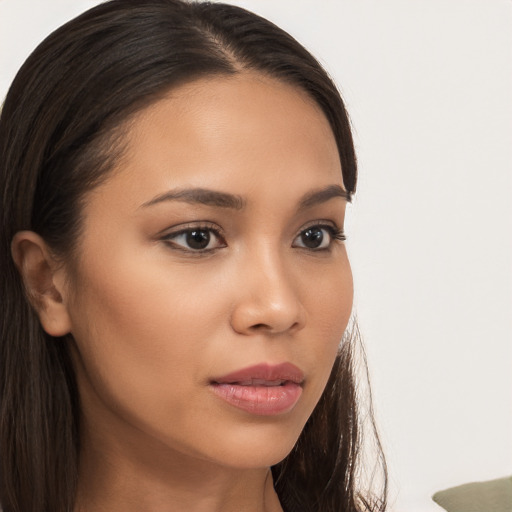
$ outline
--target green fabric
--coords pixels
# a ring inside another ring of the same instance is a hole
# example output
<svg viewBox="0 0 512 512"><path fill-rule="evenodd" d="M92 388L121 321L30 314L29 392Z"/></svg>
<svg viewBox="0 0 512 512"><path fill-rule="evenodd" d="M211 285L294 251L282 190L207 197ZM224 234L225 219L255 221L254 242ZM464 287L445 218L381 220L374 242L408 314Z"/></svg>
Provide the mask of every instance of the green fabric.
<svg viewBox="0 0 512 512"><path fill-rule="evenodd" d="M459 486L438 492L433 496L433 500L448 512L512 512L512 477L508 477L490 481L470 483Z"/></svg>

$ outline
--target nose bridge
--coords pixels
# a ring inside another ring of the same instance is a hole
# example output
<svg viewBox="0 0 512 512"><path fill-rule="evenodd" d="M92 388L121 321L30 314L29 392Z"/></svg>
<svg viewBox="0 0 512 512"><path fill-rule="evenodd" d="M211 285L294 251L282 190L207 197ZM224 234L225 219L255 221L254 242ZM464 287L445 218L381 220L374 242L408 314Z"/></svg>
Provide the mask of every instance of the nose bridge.
<svg viewBox="0 0 512 512"><path fill-rule="evenodd" d="M293 280L290 274L290 268L286 266L282 252L277 248L270 245L262 243L260 247L252 251L251 259L254 259L254 275L259 277L256 281L255 285L258 292L263 298L268 297L273 297L276 302L286 301L296 297L296 292Z"/></svg>
<svg viewBox="0 0 512 512"><path fill-rule="evenodd" d="M275 334L301 328L305 320L305 315L296 284L290 268L287 264L282 250L274 245L262 242L251 249L245 257L242 265L244 278L244 283L240 288L241 292L236 305L232 320L233 326L237 331L246 333L258 331L264 331Z"/></svg>

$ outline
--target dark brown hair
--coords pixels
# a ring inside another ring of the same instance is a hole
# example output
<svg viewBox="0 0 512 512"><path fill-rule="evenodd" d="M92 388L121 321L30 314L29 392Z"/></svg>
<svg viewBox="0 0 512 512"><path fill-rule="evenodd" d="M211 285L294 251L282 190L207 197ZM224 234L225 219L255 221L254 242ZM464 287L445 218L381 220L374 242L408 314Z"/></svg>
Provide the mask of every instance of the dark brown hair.
<svg viewBox="0 0 512 512"><path fill-rule="evenodd" d="M0 229L0 500L4 512L72 512L75 496L79 447L80 403L66 338L56 339L44 332L30 304L9 252L12 238L19 230L32 230L41 235L56 254L69 261L80 237L81 208L84 195L104 179L123 150L123 128L132 115L157 100L171 88L208 75L230 75L252 69L305 90L322 109L329 122L337 142L345 186L351 194L356 186L356 160L348 117L336 87L317 61L292 37L268 21L238 7L213 3L190 3L178 0L112 0L89 10L51 34L23 64L8 93L0 117L0 183L2 198ZM346 335L324 393L289 457L272 468L276 489L286 511L347 512L364 509L377 511L385 509L385 484L382 496L370 496L358 487L360 439L360 425L354 375L353 342ZM382 454L378 445L378 459L385 473Z"/></svg>

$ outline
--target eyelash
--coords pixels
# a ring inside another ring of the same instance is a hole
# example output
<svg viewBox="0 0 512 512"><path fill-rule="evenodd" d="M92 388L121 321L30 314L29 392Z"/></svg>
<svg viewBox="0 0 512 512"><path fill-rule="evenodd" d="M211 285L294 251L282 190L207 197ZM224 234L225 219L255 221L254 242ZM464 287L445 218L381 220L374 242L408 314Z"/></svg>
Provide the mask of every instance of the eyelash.
<svg viewBox="0 0 512 512"><path fill-rule="evenodd" d="M183 227L177 231L169 233L161 239L168 244L173 249L196 255L208 254L227 246L225 240L217 226L212 224L202 224ZM219 247L212 248L196 249L189 247L188 248L176 243L174 240L180 236L191 234L194 232L204 232L213 233L214 237L223 244Z"/></svg>
<svg viewBox="0 0 512 512"><path fill-rule="evenodd" d="M227 247L227 244L221 232L216 225L210 224L201 224L197 225L184 227L177 231L169 233L162 237L161 240L168 244L173 249L185 252L189 254L200 256L201 255L209 254L219 249ZM345 232L334 224L321 223L317 220L316 222L306 226L301 229L294 238L293 247L313 252L323 252L330 251L335 241L340 243L346 240ZM317 248L313 248L305 246L296 246L295 241L307 231L314 229L319 229L328 232L330 240L327 247ZM217 247L209 248L195 248L189 247L176 243L176 239L181 236L191 235L195 232L200 233L209 233L208 242L208 246L211 240L211 233L221 245Z"/></svg>
<svg viewBox="0 0 512 512"><path fill-rule="evenodd" d="M324 230L326 230L329 234L330 239L327 247L322 248L318 248L298 247L299 248L316 252L327 251L331 250L332 246L335 242L344 242L346 239L343 229L339 228L337 225L324 223L318 223L322 221L316 221L316 222L306 226L301 229L294 239L295 240L299 238L303 234L309 230L314 228Z"/></svg>

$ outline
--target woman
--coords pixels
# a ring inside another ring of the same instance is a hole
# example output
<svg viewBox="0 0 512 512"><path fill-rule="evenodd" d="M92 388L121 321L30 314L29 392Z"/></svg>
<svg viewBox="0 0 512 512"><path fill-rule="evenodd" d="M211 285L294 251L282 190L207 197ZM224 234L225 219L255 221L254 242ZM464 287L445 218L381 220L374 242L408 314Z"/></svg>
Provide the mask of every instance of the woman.
<svg viewBox="0 0 512 512"><path fill-rule="evenodd" d="M38 47L19 72L6 98L0 121L0 148L2 176L2 260L1 501L4 512L130 510L338 511L384 510L385 498L372 495L360 486L360 430L353 373L353 347L346 330L352 306L352 279L344 245L343 216L356 184L356 163L348 119L339 93L315 59L286 33L265 20L234 6L166 0L116 0L101 4L57 30Z"/></svg>

